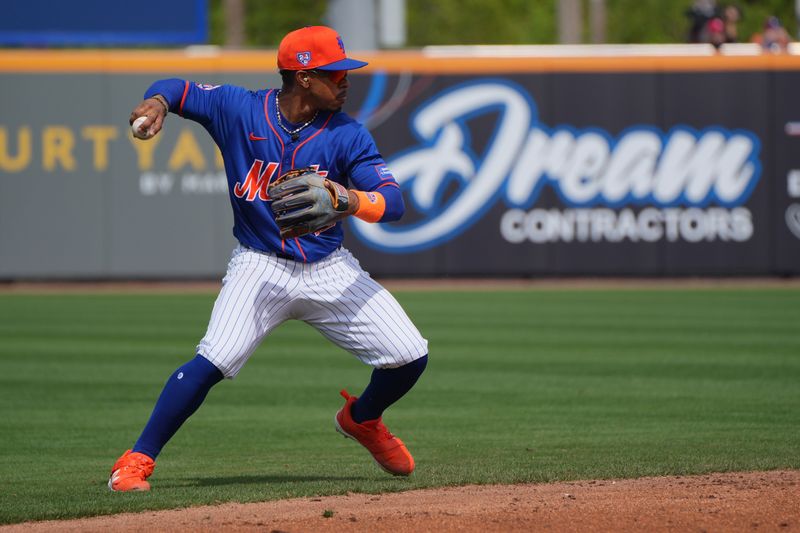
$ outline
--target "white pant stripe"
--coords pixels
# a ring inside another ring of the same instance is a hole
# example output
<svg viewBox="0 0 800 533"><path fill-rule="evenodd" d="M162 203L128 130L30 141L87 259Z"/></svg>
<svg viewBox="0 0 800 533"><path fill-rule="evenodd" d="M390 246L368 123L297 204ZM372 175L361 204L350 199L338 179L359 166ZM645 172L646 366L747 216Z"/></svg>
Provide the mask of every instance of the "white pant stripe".
<svg viewBox="0 0 800 533"><path fill-rule="evenodd" d="M385 289L365 275L358 277L356 283L348 284L340 275L336 278L345 282L341 285L346 287L341 299L355 317L372 316L378 328L367 328L366 334L373 334L375 343L380 344L381 354L401 353L403 345L408 344L396 334L395 321L405 317L405 313L400 310L399 314L393 310L400 308L392 299L387 306L381 307L376 305L375 298L386 292ZM400 355L401 360L407 362L414 360ZM360 268L351 263L350 267L360 272Z"/></svg>
<svg viewBox="0 0 800 533"><path fill-rule="evenodd" d="M223 287L213 309L208 332L206 336L216 339L218 342L222 342L230 336L225 334L231 319L231 315L230 311L232 300L241 292L240 287L244 289L255 276L255 272L248 269L241 268L250 274L245 278L234 277L230 271L223 281ZM234 261L232 258L231 267L235 268ZM219 351L224 353L224 348Z"/></svg>
<svg viewBox="0 0 800 533"><path fill-rule="evenodd" d="M331 327L330 321L312 323L316 328L317 326L324 335L327 331L336 331L336 327L340 328L345 327L351 330L360 326L357 320L359 316L359 310L362 306L358 302L348 298L346 294L342 294L339 301L340 306L348 311L345 316L341 316L336 304L327 302L324 294L320 294L315 288L309 289L317 296L316 301L320 306L328 310L331 316L335 318L335 326ZM315 287L325 287L325 281L317 276ZM345 288L349 281L337 275L337 280L341 281L340 285ZM385 345L381 342L381 353L390 352ZM338 344L342 344L331 337L329 338ZM343 338L349 338L344 333ZM354 349L359 349L364 347L359 346ZM351 308L351 303L355 306Z"/></svg>
<svg viewBox="0 0 800 533"><path fill-rule="evenodd" d="M256 316L267 325L273 317L283 316L282 313L292 301L288 296L300 283L300 279L297 279L291 289L286 290L286 296L279 300L271 301L267 298L263 298L264 303L260 306L256 312ZM286 273L286 277L290 280L294 271L294 266L291 273ZM272 327L281 325L279 323Z"/></svg>
<svg viewBox="0 0 800 533"><path fill-rule="evenodd" d="M384 328L380 329L382 336L390 342L389 332L393 333L395 337L407 337L399 331L396 325L402 322L402 317L399 317L395 320L387 320L387 317L381 317L381 321L383 322ZM354 285L352 291L353 295L357 291L361 292L364 296L365 305L369 307L371 311L382 307L391 309L393 302L385 301L383 306L378 305L378 302L374 301L381 297L381 293L379 292L375 294L374 298L369 298L369 294L364 294L364 288L360 285Z"/></svg>
<svg viewBox="0 0 800 533"><path fill-rule="evenodd" d="M224 353L232 349L236 342L236 337L240 335L245 338L252 339L252 334L255 328L254 319L251 311L248 317L242 315L248 311L247 307L238 305L235 301L233 305L227 308L227 318L225 327L222 330L222 338L227 340L223 342L221 350ZM257 300L253 293L258 293L261 289L258 283L253 283L254 280L263 279L266 275L267 265L253 265L250 275L247 276L247 281L241 284L241 292L246 291L246 295L243 300L249 302ZM244 331L237 332L241 327L245 327ZM272 266L270 274L274 271L274 266Z"/></svg>
<svg viewBox="0 0 800 533"><path fill-rule="evenodd" d="M352 300L348 300L347 296L342 294L340 306L348 311L343 317L337 308L336 304L329 303L325 300L325 296L312 289L317 297L316 303L330 312L329 316L335 318L335 322L325 321L311 321L310 323L319 329L321 333L334 342L353 353L358 353L369 349L369 345L351 340L353 329L357 328L363 330L366 335L368 326L359 323L359 306L351 307ZM380 342L380 354L391 353L377 336L376 341Z"/></svg>
<svg viewBox="0 0 800 533"><path fill-rule="evenodd" d="M386 340L393 343L399 343L403 345L416 344L419 336L414 334L416 330L406 315L403 311L392 316L387 315L380 317L386 327L380 330ZM352 293L361 292L363 299L373 312L377 309L395 309L400 307L392 296L369 277L360 278L360 283L352 285ZM414 358L404 358L404 362L410 362ZM370 297L370 293L377 288L377 292L374 292L374 297Z"/></svg>
<svg viewBox="0 0 800 533"><path fill-rule="evenodd" d="M377 329L372 332L376 341L383 347L383 353L392 353L392 348L397 346L389 335L392 330L392 326L387 317L377 312L372 300L368 298L362 298L356 293L355 289L348 289L345 296L351 300L363 302L362 311L365 307L368 311L367 315L372 315L376 317L376 321L379 322Z"/></svg>
<svg viewBox="0 0 800 533"><path fill-rule="evenodd" d="M256 324L257 320L253 308L255 303L259 301L259 297L266 287L257 282L262 279L269 279L276 275L282 279L282 273L275 273L275 265L269 265L259 261L259 265L254 269L256 282L249 287L248 294L244 301L251 303L251 307L236 305L237 314L233 322L234 326L228 333L228 341L225 345L225 351L230 350L236 343L235 336L241 336L248 339L254 350L259 336L257 330L263 329Z"/></svg>

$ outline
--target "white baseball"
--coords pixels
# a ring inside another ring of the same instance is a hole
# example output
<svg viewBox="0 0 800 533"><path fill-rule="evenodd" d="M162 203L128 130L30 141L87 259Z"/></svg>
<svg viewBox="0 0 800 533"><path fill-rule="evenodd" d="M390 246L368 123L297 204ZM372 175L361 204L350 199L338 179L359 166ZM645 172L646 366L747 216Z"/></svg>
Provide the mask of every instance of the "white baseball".
<svg viewBox="0 0 800 533"><path fill-rule="evenodd" d="M131 126L133 136L139 139L148 139L152 137L151 130L140 130L142 123L148 118L145 116L141 116L134 121Z"/></svg>

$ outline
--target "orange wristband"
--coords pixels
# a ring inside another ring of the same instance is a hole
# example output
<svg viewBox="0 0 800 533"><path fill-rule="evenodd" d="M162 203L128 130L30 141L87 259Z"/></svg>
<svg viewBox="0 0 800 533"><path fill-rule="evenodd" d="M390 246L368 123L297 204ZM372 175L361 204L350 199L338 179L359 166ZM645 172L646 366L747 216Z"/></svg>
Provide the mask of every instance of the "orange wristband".
<svg viewBox="0 0 800 533"><path fill-rule="evenodd" d="M379 192L367 192L354 190L354 192L359 199L359 205L358 209L353 215L367 222L376 222L381 219L385 211L385 198Z"/></svg>

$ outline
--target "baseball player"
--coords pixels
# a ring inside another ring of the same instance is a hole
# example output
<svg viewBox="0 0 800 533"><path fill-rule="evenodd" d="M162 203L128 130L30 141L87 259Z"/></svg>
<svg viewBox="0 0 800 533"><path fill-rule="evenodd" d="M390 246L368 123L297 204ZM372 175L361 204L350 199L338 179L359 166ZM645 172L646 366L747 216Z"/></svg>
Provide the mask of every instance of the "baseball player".
<svg viewBox="0 0 800 533"><path fill-rule="evenodd" d="M176 370L169 378L140 437L113 465L108 485L112 491L147 491L158 453L178 429L202 403L210 389L224 378L234 378L263 339L285 320L298 319L313 325L327 338L373 368L371 380L359 398L341 390L346 403L335 415L336 430L364 446L383 469L394 475L409 475L414 469L414 460L401 440L390 433L382 421L383 411L411 389L427 365L427 343L391 294L361 269L358 262L342 245L342 220L350 215L374 223L398 220L405 211L400 189L366 129L341 111L349 90L348 72L367 64L347 57L341 37L331 28L316 25L291 32L280 43L277 60L283 88L253 91L229 85L213 86L173 78L154 82L130 116L130 122L146 116L137 133L147 138L160 132L168 111L202 124L218 145L223 155L234 219L233 232L239 243L233 252L205 334L197 348L197 356Z"/></svg>

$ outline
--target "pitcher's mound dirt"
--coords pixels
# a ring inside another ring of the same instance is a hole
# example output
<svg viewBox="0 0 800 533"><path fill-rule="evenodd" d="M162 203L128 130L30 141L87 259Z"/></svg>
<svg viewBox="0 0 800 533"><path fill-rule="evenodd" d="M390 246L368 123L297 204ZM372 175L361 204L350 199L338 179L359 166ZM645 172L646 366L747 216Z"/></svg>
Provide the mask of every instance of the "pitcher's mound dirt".
<svg viewBox="0 0 800 533"><path fill-rule="evenodd" d="M469 486L456 488L430 489L380 495L353 494L345 496L297 499L253 504L235 504L74 520L22 524L0 528L3 533L14 531L78 531L85 532L116 531L221 531L298 532L334 531L390 532L547 531L800 531L800 471L775 471L771 472L714 474L709 475L503 486Z"/></svg>

